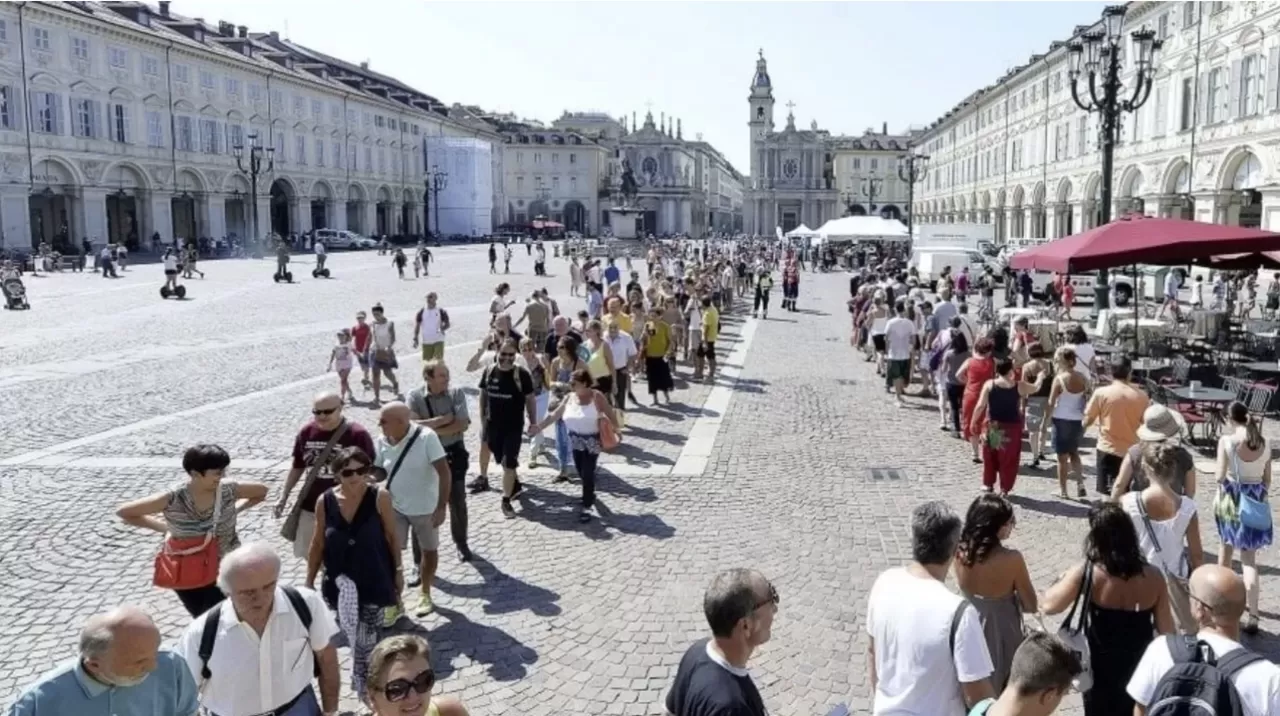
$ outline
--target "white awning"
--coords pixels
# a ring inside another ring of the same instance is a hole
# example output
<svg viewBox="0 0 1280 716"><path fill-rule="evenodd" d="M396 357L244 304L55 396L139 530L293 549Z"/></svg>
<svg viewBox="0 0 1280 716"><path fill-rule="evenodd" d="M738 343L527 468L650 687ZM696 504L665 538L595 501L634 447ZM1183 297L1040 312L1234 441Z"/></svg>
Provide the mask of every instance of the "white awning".
<svg viewBox="0 0 1280 716"><path fill-rule="evenodd" d="M909 240L909 234L906 226L902 222L877 216L852 216L828 221L816 231L826 240L876 240L905 241Z"/></svg>

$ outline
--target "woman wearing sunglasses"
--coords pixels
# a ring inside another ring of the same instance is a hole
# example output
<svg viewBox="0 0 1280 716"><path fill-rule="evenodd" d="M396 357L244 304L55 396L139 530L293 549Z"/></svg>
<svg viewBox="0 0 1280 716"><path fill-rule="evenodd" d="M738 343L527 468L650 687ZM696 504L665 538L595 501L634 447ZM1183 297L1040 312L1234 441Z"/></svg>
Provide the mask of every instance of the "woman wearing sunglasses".
<svg viewBox="0 0 1280 716"><path fill-rule="evenodd" d="M430 663L430 650L427 641L417 635L398 635L384 640L374 649L371 658L366 700L373 710L373 716L468 716L468 711L456 697L446 696L431 698L430 694L435 684L435 676Z"/></svg>
<svg viewBox="0 0 1280 716"><path fill-rule="evenodd" d="M398 617L400 596L404 585L394 514L390 493L369 482L372 464L371 457L359 448L349 447L338 451L332 462L332 469L339 483L324 493L316 504L315 526L307 562L306 587L313 589L322 564L324 569L321 593L326 603L337 613L339 623L349 640L352 651L352 687L356 694L363 694L371 652L377 643L386 616Z"/></svg>

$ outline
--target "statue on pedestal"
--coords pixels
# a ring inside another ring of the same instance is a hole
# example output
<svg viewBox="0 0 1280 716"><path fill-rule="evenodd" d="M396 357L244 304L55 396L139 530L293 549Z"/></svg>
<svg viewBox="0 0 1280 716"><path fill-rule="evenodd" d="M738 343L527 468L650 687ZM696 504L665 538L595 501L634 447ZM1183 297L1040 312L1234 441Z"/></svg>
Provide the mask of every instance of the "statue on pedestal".
<svg viewBox="0 0 1280 716"><path fill-rule="evenodd" d="M622 163L621 186L621 191L624 207L633 207L638 194L639 188L632 169L629 160L623 159Z"/></svg>

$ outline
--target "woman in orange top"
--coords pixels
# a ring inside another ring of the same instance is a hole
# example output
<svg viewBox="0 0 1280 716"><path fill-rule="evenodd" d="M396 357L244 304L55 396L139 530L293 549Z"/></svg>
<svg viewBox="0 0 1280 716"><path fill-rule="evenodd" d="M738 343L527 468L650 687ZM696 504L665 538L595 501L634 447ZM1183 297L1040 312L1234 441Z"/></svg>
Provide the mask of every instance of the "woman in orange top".
<svg viewBox="0 0 1280 716"><path fill-rule="evenodd" d="M962 422L964 439L969 442L973 452L973 463L982 464L979 451L982 432L972 430L974 412L984 385L995 377L995 362L993 357L994 343L989 337L982 337L975 342L973 355L961 365L957 372L957 379L965 385L962 403Z"/></svg>

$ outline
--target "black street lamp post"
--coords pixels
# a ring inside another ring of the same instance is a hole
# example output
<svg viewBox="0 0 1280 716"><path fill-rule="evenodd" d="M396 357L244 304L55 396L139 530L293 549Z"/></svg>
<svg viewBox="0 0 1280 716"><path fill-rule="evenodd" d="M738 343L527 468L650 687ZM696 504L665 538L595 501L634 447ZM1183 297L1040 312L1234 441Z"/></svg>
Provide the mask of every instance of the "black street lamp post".
<svg viewBox="0 0 1280 716"><path fill-rule="evenodd" d="M247 135L248 144L237 144L232 147L233 153L240 172L248 174L250 181L250 199L251 205L252 239L255 243L260 241L258 205L258 176L269 173L273 170L275 147L263 147L259 142L259 133L251 130ZM246 169L246 158L248 165Z"/></svg>
<svg viewBox="0 0 1280 716"><path fill-rule="evenodd" d="M909 237L909 241L913 240L914 208L914 184L924 180L927 174L929 155L911 153L909 146L908 153L899 156L898 171L899 179L907 184L907 225Z"/></svg>
<svg viewBox="0 0 1280 716"><path fill-rule="evenodd" d="M1124 38L1122 32L1126 5L1108 6L1103 13L1103 31L1087 33L1069 47L1069 77L1073 102L1087 112L1098 112L1100 119L1100 139L1102 155L1100 208L1100 225L1111 221L1114 153L1120 127L1120 119L1123 112L1136 112L1150 97L1156 57L1162 45L1151 29L1132 32L1133 48L1137 55L1131 94L1128 98L1122 97L1123 86L1120 79ZM1109 308L1109 279L1107 269L1097 272L1093 313ZM1087 74L1088 98L1082 99L1079 84L1082 74Z"/></svg>
<svg viewBox="0 0 1280 716"><path fill-rule="evenodd" d="M866 177L861 179L861 194L867 198L868 202L868 215L874 215L876 210L875 199L882 194L883 186L883 179L876 177Z"/></svg>
<svg viewBox="0 0 1280 716"><path fill-rule="evenodd" d="M437 165L433 164L424 181L429 204L433 208L435 216L435 231L433 235L428 225L427 230L428 235L438 239L440 230L439 211L439 196L442 190L447 187L448 179L447 171L439 170Z"/></svg>

